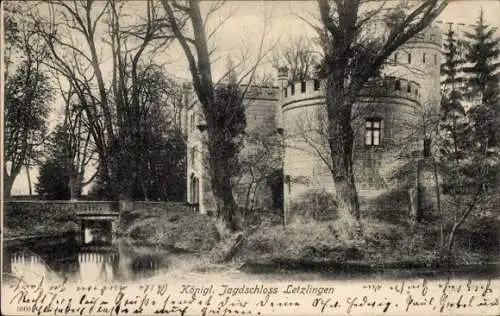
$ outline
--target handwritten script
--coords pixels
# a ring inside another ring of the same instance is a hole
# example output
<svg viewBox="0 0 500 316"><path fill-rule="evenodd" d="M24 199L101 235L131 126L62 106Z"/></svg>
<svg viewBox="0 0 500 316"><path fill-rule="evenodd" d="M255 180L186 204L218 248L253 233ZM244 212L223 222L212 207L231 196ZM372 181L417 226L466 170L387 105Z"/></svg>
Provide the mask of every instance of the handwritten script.
<svg viewBox="0 0 500 316"><path fill-rule="evenodd" d="M2 312L8 314L33 315L131 315L135 314L156 315L323 315L395 314L490 315L500 315L499 296L500 280L429 280L421 279L375 282L360 281L354 282L331 281L327 282L283 282L228 284L115 284L49 284L44 279L32 284L22 279L2 287Z"/></svg>

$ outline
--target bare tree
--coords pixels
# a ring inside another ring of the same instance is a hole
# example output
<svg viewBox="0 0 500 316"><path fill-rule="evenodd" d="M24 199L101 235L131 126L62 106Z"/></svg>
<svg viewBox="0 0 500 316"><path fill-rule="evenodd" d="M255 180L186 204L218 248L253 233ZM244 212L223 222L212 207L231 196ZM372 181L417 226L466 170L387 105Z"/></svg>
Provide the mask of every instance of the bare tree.
<svg viewBox="0 0 500 316"><path fill-rule="evenodd" d="M85 180L85 173L88 169L87 168L91 163L95 162L96 152L89 128L90 124L84 114L84 109L81 105L77 94L71 85L66 93L58 76L56 76L59 86L60 93L64 100L65 105L64 112L64 119L62 125L60 125L60 129L55 132L60 134L56 136L55 145L59 147L54 149L54 152L62 151L61 155L64 161L64 164L70 172L68 185L70 193L70 200L78 199L81 195L83 188L94 180L97 175L97 170L89 178Z"/></svg>
<svg viewBox="0 0 500 316"><path fill-rule="evenodd" d="M362 232L358 199L353 166L353 156L354 133L352 122L352 111L361 91L370 78L374 77L392 53L417 34L426 28L447 5L447 1L430 0L422 1L410 7L385 8L386 3L375 3L377 7L371 10L363 10L364 1L317 0L321 25L312 25L317 31L322 41L324 52L323 70L326 76L325 85L328 118L329 142L333 165L335 172L333 178L335 184L340 214L352 236L360 236ZM380 36L365 36L370 25L376 25L381 34ZM381 22L381 15L387 22Z"/></svg>
<svg viewBox="0 0 500 316"><path fill-rule="evenodd" d="M33 18L37 23L37 32L42 35L50 50L52 61L46 64L66 79L78 97L99 157L100 176L109 187L112 196L127 199L131 198L133 186L140 182L139 175L140 158L139 153L141 122L139 117L144 109L141 104L142 99L141 94L145 92L143 76L155 67L153 55L167 46L171 37L165 31L165 20L159 17L158 4L151 0L146 3L144 15L135 16L137 23L120 23L128 18L124 11L131 2L118 2L110 0L103 2L75 0L71 2L65 1L51 1L39 4L49 10L47 15L34 14ZM111 49L113 66L111 81L106 77L105 64L101 55L103 49Z"/></svg>
<svg viewBox="0 0 500 316"><path fill-rule="evenodd" d="M262 196L262 191L268 188L270 179L274 176L275 171L281 169L281 157L280 153L281 147L281 139L280 135L276 133L272 127L274 126L273 117L269 117L260 127L259 131L253 130L247 131L243 137L244 148L240 156L240 168L239 172L234 178L235 188L242 188L242 195L239 200L243 202L243 209L245 218L249 216L254 210L257 205L257 198ZM261 130L270 131L264 134Z"/></svg>
<svg viewBox="0 0 500 316"><path fill-rule="evenodd" d="M82 2L50 1L51 2L38 4L48 10L48 15L41 16L38 11L34 10L33 19L37 27L37 31L44 39L51 52L51 61L46 65L67 79L69 85L78 96L80 105L84 112L90 125L89 128L99 155L101 174L107 176L111 175L111 163L109 155L109 145L115 134L112 122L112 111L103 73L97 47L96 32L99 24L108 8L107 2L95 13L95 3L91 1ZM83 47L73 39L78 37L87 47ZM108 184L113 183L108 179Z"/></svg>
<svg viewBox="0 0 500 316"><path fill-rule="evenodd" d="M246 93L251 85L257 66L265 56L264 45L265 31L259 44L259 51L255 62L248 71L244 72L236 84L238 88L243 81L247 81L247 84L236 99L230 99L233 104L230 108L223 99L217 97L217 83L212 76L212 61L214 49L209 42L229 16L210 30L207 29L208 20L224 5L225 1L212 2L204 16L198 0L186 2L161 0L172 31L183 50L187 60L192 78L193 86L200 103L207 126L207 137L212 189L216 204L219 231L223 237L238 229L235 214L237 208L231 184L232 171L235 155L224 148L230 148L233 141L232 137L226 137L232 133L225 129L220 119L226 116L231 117L231 113L226 112L232 107L242 103ZM244 57L239 62L223 76L222 80L246 61Z"/></svg>
<svg viewBox="0 0 500 316"><path fill-rule="evenodd" d="M46 122L49 112L49 105L52 99L52 88L46 71L42 66L47 57L47 49L43 42L33 29L33 25L21 18L16 19L15 13L11 11L6 24L7 53L3 62L6 67L5 78L4 115L5 119L4 138L5 147L3 168L4 172L4 193L6 197L10 196L13 183L23 166L28 167L32 162L37 160L40 154L38 147L44 140L47 128ZM18 52L18 56L13 56L8 52Z"/></svg>
<svg viewBox="0 0 500 316"><path fill-rule="evenodd" d="M289 82L303 81L312 79L316 74L319 63L322 58L319 46L315 44L314 41L303 36L299 37L288 39L285 44L281 44L275 51L272 57L272 64L275 69L279 69L279 67L286 66L289 73Z"/></svg>

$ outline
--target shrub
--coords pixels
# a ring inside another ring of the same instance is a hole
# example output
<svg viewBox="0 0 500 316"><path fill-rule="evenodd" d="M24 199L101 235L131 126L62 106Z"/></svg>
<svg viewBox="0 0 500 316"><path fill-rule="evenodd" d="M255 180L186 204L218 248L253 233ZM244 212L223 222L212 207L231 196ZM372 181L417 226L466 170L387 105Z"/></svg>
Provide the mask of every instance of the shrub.
<svg viewBox="0 0 500 316"><path fill-rule="evenodd" d="M290 207L291 211L291 220L306 221L312 219L318 221L325 221L334 220L338 218L337 209L337 205L334 195L324 191L319 192L314 190L312 190L302 194L294 200Z"/></svg>
<svg viewBox="0 0 500 316"><path fill-rule="evenodd" d="M179 212L175 213L160 213L160 216L148 217L142 217L136 220L126 229L125 234L138 244L151 244L165 248L173 248L191 252L197 252L210 251L219 240L219 236L216 228L212 221L209 217L195 213L190 213Z"/></svg>
<svg viewBox="0 0 500 316"><path fill-rule="evenodd" d="M246 212L245 217L245 226L265 225L269 226L278 225L282 223L283 219L283 213L281 209L276 209L258 208L260 209L255 209L249 212Z"/></svg>
<svg viewBox="0 0 500 316"><path fill-rule="evenodd" d="M360 249L359 245L339 240L336 236L331 222L309 222L311 223L294 224L288 225L286 228L282 226L261 226L247 239L238 254L241 259L246 260L296 260L319 261L330 260L338 262L361 259L363 255Z"/></svg>

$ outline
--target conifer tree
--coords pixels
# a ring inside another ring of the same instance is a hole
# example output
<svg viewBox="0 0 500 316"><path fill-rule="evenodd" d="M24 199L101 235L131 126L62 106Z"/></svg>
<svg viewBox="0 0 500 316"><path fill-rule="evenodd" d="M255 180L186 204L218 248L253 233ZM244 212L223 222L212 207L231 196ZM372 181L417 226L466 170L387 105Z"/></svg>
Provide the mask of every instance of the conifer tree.
<svg viewBox="0 0 500 316"><path fill-rule="evenodd" d="M464 72L469 75L468 84L470 88L470 92L474 95L481 95L481 102L486 105L491 105L498 100L499 90L499 77L500 63L498 59L500 56L500 38L495 36L496 28L490 26L485 23L483 11L481 9L479 17L472 33L466 32L465 36L468 42L469 48L466 58L470 66L464 68Z"/></svg>
<svg viewBox="0 0 500 316"><path fill-rule="evenodd" d="M456 33L453 29L452 24L449 24L448 30L445 34L443 46L444 50L443 53L445 60L441 66L441 73L444 77L441 83L443 94L441 107L443 119L446 119L449 114L466 114L462 102L462 88L464 81L462 74L464 63L464 59L463 52L465 44L457 39Z"/></svg>
<svg viewBox="0 0 500 316"><path fill-rule="evenodd" d="M444 51L445 59L441 69L444 77L443 84L441 135L439 150L439 167L442 178L441 190L445 197L442 216L440 252L443 260L451 260L453 256L453 246L462 225L471 218L473 213L478 213L492 194L493 182L498 173L499 160L498 149L495 148L498 125L495 121L494 109L498 109L498 70L500 65L497 61L499 54L499 39L494 38L495 29L486 25L482 10L472 33L465 33L466 47L466 54L462 54L459 41L450 27L445 37ZM462 96L467 96L473 103L465 110L462 102Z"/></svg>
<svg viewBox="0 0 500 316"><path fill-rule="evenodd" d="M450 159L458 163L462 152L460 144L461 137L464 128L466 114L463 104L463 90L465 79L463 76L463 71L465 60L464 47L464 43L457 39L456 33L453 28L451 23L445 35L443 46L444 49L443 54L445 58L441 66L441 71L443 78L441 84L442 88L441 109L441 128L446 136L442 138L441 152L446 159Z"/></svg>
<svg viewBox="0 0 500 316"><path fill-rule="evenodd" d="M473 104L470 113L471 120L478 138L484 140L484 146L489 147L497 144L498 138L497 132L499 121L500 110L499 102L500 98L499 77L500 64L499 60L500 54L500 38L495 36L496 28L490 26L485 23L483 10L481 10L473 32L465 34L468 44L468 51L466 57L469 66L464 68L464 72L468 75L467 86L469 96L479 98L479 104Z"/></svg>

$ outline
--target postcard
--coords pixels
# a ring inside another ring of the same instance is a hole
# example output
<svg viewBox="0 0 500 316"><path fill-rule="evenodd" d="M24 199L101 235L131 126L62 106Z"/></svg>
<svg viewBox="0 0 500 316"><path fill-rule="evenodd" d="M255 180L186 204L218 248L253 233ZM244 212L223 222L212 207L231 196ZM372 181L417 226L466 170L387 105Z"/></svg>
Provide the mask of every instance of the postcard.
<svg viewBox="0 0 500 316"><path fill-rule="evenodd" d="M2 253L1 314L8 315L500 315L500 40L499 1L361 1L357 0L277 1L245 1L155 0L133 1L2 1L2 194Z"/></svg>

